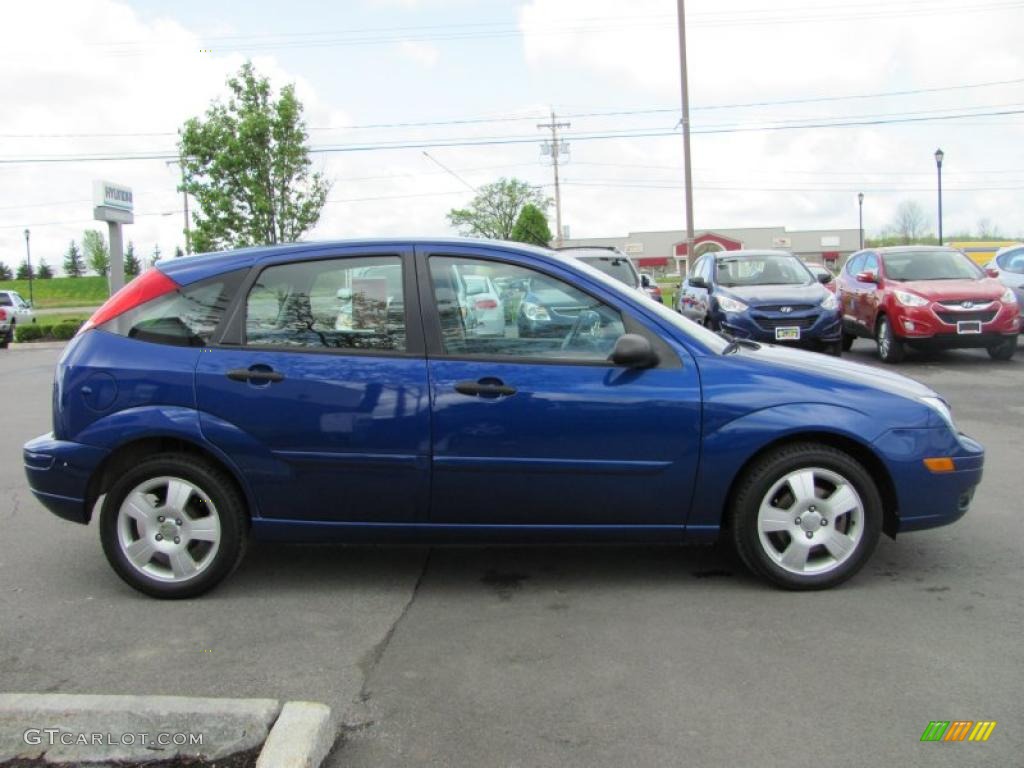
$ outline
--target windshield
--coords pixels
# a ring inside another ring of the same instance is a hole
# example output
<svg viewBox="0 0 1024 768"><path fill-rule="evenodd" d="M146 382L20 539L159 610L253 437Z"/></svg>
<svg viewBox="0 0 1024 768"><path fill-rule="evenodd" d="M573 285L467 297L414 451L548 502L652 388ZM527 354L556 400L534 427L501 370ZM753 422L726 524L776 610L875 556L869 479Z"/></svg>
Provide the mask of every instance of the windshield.
<svg viewBox="0 0 1024 768"><path fill-rule="evenodd" d="M794 256L786 254L770 255L757 255L726 257L717 260L717 284L726 287L757 285L805 285L815 282L815 279L801 261Z"/></svg>
<svg viewBox="0 0 1024 768"><path fill-rule="evenodd" d="M628 259L620 256L596 257L580 257L580 260L628 286L636 288L638 284L636 273Z"/></svg>
<svg viewBox="0 0 1024 768"><path fill-rule="evenodd" d="M886 278L898 281L936 280L968 279L973 280L982 278L984 274L970 259L958 251L942 249L935 250L898 252L888 253L883 256Z"/></svg>

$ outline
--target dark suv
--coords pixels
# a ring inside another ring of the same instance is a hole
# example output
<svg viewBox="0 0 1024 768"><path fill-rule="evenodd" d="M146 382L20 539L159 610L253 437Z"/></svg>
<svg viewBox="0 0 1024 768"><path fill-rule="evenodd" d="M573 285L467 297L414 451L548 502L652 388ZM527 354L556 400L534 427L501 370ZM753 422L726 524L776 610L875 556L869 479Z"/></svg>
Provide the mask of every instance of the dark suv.
<svg viewBox="0 0 1024 768"><path fill-rule="evenodd" d="M712 329L739 338L809 347L840 355L841 327L836 297L822 285L832 279L830 275L814 276L800 259L786 251L751 251L712 252L701 257L679 290L676 309L682 314Z"/></svg>

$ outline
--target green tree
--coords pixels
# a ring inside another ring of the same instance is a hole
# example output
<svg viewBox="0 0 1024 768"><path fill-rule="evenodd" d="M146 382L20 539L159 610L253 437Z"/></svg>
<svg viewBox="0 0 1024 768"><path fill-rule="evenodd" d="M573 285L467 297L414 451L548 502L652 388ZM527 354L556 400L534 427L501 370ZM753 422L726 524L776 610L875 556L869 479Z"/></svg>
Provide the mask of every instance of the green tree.
<svg viewBox="0 0 1024 768"><path fill-rule="evenodd" d="M511 179L501 178L496 182L481 187L466 209L452 209L447 215L449 223L463 235L503 240L513 239L513 231L523 209L528 204L532 204L542 212L546 209L550 202L543 194L541 190L515 178Z"/></svg>
<svg viewBox="0 0 1024 768"><path fill-rule="evenodd" d="M216 100L206 112L205 119L191 118L179 132L179 150L183 165L184 190L195 198L200 208L193 218L192 243L196 252L297 240L318 222L330 186L321 173L312 173L302 106L291 83L283 88L275 101L268 79L257 74L250 61L245 63L237 75L228 80L230 95L226 104Z"/></svg>
<svg viewBox="0 0 1024 768"><path fill-rule="evenodd" d="M102 233L96 230L86 230L83 235L83 249L86 261L91 269L99 276L107 276L109 272L109 254L106 241Z"/></svg>
<svg viewBox="0 0 1024 768"><path fill-rule="evenodd" d="M126 277L134 277L138 275L141 270L141 264L139 259L135 254L133 241L129 241L124 252L124 273Z"/></svg>
<svg viewBox="0 0 1024 768"><path fill-rule="evenodd" d="M49 279L53 278L53 272L51 267L47 264L45 260L41 260L38 269L36 276L39 279Z"/></svg>
<svg viewBox="0 0 1024 768"><path fill-rule="evenodd" d="M527 203L522 209L516 221L509 239L538 246L547 247L552 239L552 235L547 218L543 211L532 203Z"/></svg>
<svg viewBox="0 0 1024 768"><path fill-rule="evenodd" d="M35 270L30 266L26 260L21 262L17 268L16 277L17 280L27 280L35 277Z"/></svg>
<svg viewBox="0 0 1024 768"><path fill-rule="evenodd" d="M65 274L69 277L76 278L85 274L85 267L81 253L75 241L71 240L69 247L64 257L63 268Z"/></svg>
<svg viewBox="0 0 1024 768"><path fill-rule="evenodd" d="M5 281L13 279L13 273L10 267L4 262L0 262L0 281Z"/></svg>

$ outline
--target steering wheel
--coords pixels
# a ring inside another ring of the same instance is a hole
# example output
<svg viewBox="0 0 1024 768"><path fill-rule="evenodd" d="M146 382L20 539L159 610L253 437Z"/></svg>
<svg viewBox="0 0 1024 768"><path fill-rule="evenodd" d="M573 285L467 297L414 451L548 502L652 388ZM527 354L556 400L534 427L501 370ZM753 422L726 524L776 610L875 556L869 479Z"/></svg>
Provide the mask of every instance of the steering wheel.
<svg viewBox="0 0 1024 768"><path fill-rule="evenodd" d="M576 346L579 341L586 340L586 346L596 349L599 341L602 325L602 319L600 314L593 310L583 310L577 316L571 330L562 342L561 350L568 350Z"/></svg>

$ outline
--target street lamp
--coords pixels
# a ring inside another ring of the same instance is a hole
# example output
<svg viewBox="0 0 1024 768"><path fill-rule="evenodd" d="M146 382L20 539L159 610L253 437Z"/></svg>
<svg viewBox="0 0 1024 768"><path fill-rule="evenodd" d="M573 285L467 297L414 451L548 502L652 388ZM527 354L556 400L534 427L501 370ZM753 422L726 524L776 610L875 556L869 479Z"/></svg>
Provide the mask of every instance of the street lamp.
<svg viewBox="0 0 1024 768"><path fill-rule="evenodd" d="M33 271L31 262L30 247L30 230L26 228L24 233L26 244L27 263L28 269L29 293L30 294L29 301L30 305L34 304L33 285Z"/></svg>
<svg viewBox="0 0 1024 768"><path fill-rule="evenodd" d="M944 157L944 153L939 147L934 154L937 168L938 190L938 245L943 246L943 225L942 202L942 166Z"/></svg>
<svg viewBox="0 0 1024 768"><path fill-rule="evenodd" d="M858 193L859 215L859 248L863 251L864 245L863 211L864 192Z"/></svg>

